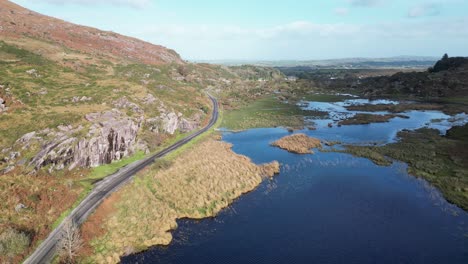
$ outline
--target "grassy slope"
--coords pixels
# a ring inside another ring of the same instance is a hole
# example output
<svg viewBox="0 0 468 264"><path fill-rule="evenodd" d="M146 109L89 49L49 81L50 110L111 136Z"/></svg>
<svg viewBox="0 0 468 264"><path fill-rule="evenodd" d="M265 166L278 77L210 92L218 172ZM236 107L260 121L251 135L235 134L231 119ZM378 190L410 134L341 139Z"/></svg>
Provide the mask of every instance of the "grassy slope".
<svg viewBox="0 0 468 264"><path fill-rule="evenodd" d="M0 95L6 102L9 109L7 113L0 114L0 150L9 147L23 134L48 128L54 129L60 125L84 126L83 133L75 136L85 136L88 123L83 117L88 113L104 111L112 108L113 101L124 96L137 103L144 109L146 117L158 116L158 108L141 104L141 99L150 93L162 101L166 107L189 116L197 109L210 109L210 102L198 84L176 81L171 78L175 65L152 66L121 61L100 59L96 56L87 55L37 40L27 39L3 42L0 38L0 86ZM0 198L2 202L0 209L0 233L10 226L28 233L34 246L81 200L92 187L92 183L132 161L143 157L142 153L138 153L133 156L121 161L91 170L80 170L55 172L51 174L45 171L39 172L40 176L32 177L25 174L20 166L8 175L0 177ZM179 136L165 136L156 144L150 145L154 151ZM40 146L35 146L27 151L21 150L22 158L29 159L37 152ZM34 53L38 48L56 50L54 54L38 55ZM91 101L72 103L71 99L76 96L80 97L92 97ZM13 208L21 203L28 207L17 214ZM154 136L144 129L139 137L152 139ZM29 249L16 257L20 259L31 250ZM127 111L127 116L134 114Z"/></svg>

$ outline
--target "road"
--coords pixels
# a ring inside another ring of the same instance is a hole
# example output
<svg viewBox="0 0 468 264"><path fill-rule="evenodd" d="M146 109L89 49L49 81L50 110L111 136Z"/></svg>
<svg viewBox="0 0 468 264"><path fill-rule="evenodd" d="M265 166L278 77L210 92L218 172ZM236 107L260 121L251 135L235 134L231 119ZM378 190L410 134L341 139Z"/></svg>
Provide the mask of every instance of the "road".
<svg viewBox="0 0 468 264"><path fill-rule="evenodd" d="M125 184L138 172L155 161L157 159L162 157L186 144L193 139L208 130L217 122L219 114L218 111L218 101L210 95L209 96L213 104L213 111L211 119L207 126L193 134L192 134L161 151L145 159L130 164L96 184L94 188L89 194L69 215L56 229L52 231L49 235L33 253L25 260L24 264L37 264L50 263L56 252L56 245L58 242L66 220L72 220L80 226L96 208L100 205L102 201Z"/></svg>

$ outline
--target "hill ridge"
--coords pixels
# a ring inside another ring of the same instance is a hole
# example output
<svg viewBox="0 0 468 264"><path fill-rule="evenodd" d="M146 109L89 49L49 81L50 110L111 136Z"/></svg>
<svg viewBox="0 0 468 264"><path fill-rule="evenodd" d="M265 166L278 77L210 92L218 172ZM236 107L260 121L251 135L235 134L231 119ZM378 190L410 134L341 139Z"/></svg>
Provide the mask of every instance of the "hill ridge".
<svg viewBox="0 0 468 264"><path fill-rule="evenodd" d="M68 48L82 52L94 54L99 53L136 61L148 64L167 64L172 63L183 64L185 63L176 51L135 38L122 35L114 32L101 30L91 27L75 24L59 19L40 14L25 8L6 0L0 0L0 32L2 36L19 38L26 36L43 40L55 42Z"/></svg>

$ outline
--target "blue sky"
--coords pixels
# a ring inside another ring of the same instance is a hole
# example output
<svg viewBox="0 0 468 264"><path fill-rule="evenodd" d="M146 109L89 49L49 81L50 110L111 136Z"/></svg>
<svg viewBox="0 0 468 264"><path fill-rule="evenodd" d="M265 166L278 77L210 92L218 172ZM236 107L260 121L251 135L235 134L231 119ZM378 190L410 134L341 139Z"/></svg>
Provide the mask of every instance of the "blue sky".
<svg viewBox="0 0 468 264"><path fill-rule="evenodd" d="M468 0L307 0L302 1L248 0L225 1L204 0L43 0L13 0L17 3L38 12L76 23L132 36L174 49L181 54L184 59L195 60L220 60L227 59L250 60L300 60L357 57L384 57L404 55L437 56L447 53L452 56L468 56Z"/></svg>

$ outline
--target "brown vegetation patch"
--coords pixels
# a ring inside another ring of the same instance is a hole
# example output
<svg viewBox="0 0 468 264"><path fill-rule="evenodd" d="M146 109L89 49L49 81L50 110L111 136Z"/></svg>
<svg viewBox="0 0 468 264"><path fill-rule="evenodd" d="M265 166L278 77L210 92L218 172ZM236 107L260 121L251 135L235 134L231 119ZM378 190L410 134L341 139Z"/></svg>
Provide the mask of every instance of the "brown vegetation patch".
<svg viewBox="0 0 468 264"><path fill-rule="evenodd" d="M52 229L52 224L62 213L73 205L82 189L80 186L70 186L65 178L60 179L54 176L40 175L33 177L12 172L8 175L0 176L0 233L12 227L18 230L24 230L28 235L31 241L29 248L13 259L20 260L27 255L36 244L47 236ZM0 263L6 262L5 256L0 256Z"/></svg>
<svg viewBox="0 0 468 264"><path fill-rule="evenodd" d="M93 249L90 244L90 243L94 238L102 236L106 233L103 224L106 218L110 215L115 212L115 203L120 200L121 196L119 192L113 194L102 202L96 210L87 220L82 226L81 229L82 238L84 242L84 245L80 252L80 255L89 255L93 254Z"/></svg>
<svg viewBox="0 0 468 264"><path fill-rule="evenodd" d="M138 176L133 183L123 188L120 192L120 198L115 204L115 210L111 210L106 213L111 213L103 217L102 229L106 232L89 243L94 249L94 255L89 258L90 262L119 262L119 256L143 250L154 245L168 245L172 239L171 231L177 227L176 218L188 218L199 219L216 215L219 211L226 207L242 194L253 190L261 183L264 178L270 177L279 172L279 162L274 162L261 166L257 166L247 157L235 154L231 149L231 145L226 143L208 139L185 152L168 164L168 160L160 160L146 172ZM91 220L100 218L92 216ZM99 213L102 217L105 213ZM86 224L87 228L92 224Z"/></svg>
<svg viewBox="0 0 468 264"><path fill-rule="evenodd" d="M318 139L310 137L304 134L296 134L284 137L272 143L272 145L288 151L293 153L302 154L313 154L312 148L317 148L322 146L321 141Z"/></svg>

